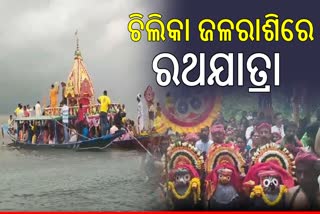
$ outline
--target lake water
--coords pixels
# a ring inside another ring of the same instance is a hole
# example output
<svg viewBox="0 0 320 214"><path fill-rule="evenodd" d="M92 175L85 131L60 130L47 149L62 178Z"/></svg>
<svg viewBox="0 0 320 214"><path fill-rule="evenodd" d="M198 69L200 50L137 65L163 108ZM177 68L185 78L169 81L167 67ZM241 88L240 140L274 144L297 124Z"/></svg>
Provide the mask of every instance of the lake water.
<svg viewBox="0 0 320 214"><path fill-rule="evenodd" d="M156 184L150 182L146 182L142 164L145 154L137 151L132 151L108 150L104 152L81 152L58 150L42 151L20 150L7 147L9 139L1 137L0 154L0 210L82 210L86 211L115 210L153 210L164 209L159 200L159 192L156 191ZM1 117L0 123L6 122L7 117Z"/></svg>

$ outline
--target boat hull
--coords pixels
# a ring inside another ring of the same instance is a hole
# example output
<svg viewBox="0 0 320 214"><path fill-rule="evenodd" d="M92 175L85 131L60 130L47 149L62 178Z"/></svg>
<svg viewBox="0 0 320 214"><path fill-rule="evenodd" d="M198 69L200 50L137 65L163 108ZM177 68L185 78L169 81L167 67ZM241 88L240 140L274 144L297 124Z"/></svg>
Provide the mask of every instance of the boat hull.
<svg viewBox="0 0 320 214"><path fill-rule="evenodd" d="M122 140L115 140L111 146L109 147L114 148L115 148L123 150L136 150L146 152L145 148L146 149L148 149L149 145L152 144L156 144L160 143L163 139L163 136L159 136L161 135L157 136L145 136L137 137L136 139Z"/></svg>
<svg viewBox="0 0 320 214"><path fill-rule="evenodd" d="M13 142L7 145L9 146L17 148L26 149L36 150L57 149L68 149L80 151L85 150L103 150L110 146L110 144L112 144L115 139L120 137L126 132L122 131L120 131L112 135L107 135L102 137L90 139L88 140L71 143L59 144L29 144L20 142L16 140L12 140Z"/></svg>

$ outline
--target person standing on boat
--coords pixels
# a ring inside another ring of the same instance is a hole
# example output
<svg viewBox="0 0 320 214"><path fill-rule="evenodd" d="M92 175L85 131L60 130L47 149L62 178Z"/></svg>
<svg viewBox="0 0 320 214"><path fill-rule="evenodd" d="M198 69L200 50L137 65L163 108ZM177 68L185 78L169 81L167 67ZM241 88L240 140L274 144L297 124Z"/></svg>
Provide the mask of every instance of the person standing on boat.
<svg viewBox="0 0 320 214"><path fill-rule="evenodd" d="M35 115L36 117L40 117L42 114L41 108L40 101L37 101L36 105L35 106Z"/></svg>
<svg viewBox="0 0 320 214"><path fill-rule="evenodd" d="M62 98L61 103L64 104L62 103L67 103L67 98L65 96L66 83L65 82L61 82L62 92Z"/></svg>
<svg viewBox="0 0 320 214"><path fill-rule="evenodd" d="M54 84L51 85L50 94L50 107L54 109L52 109L53 116L56 112L56 108L58 107L58 100L59 86L55 86Z"/></svg>
<svg viewBox="0 0 320 214"><path fill-rule="evenodd" d="M66 104L66 102L64 102L62 107L61 110L62 119L64 130L64 141L66 144L69 140L68 126L69 120L69 108Z"/></svg>
<svg viewBox="0 0 320 214"><path fill-rule="evenodd" d="M29 111L29 115L30 117L34 116L34 111L32 110L35 110L31 107L30 106L28 103L27 108L28 113Z"/></svg>
<svg viewBox="0 0 320 214"><path fill-rule="evenodd" d="M25 114L24 113L22 104L19 103L14 113L17 118L20 117L21 117Z"/></svg>
<svg viewBox="0 0 320 214"><path fill-rule="evenodd" d="M141 99L142 95L141 97L141 94L139 94L137 95L138 107L137 109L138 113L137 119L138 123L138 134L142 134L141 133L144 128L144 124L143 109L143 105Z"/></svg>
<svg viewBox="0 0 320 214"><path fill-rule="evenodd" d="M109 132L110 125L108 119L108 111L111 104L111 100L110 99L108 95L107 97L107 91L105 90L101 96L97 100L100 105L100 119L101 135L103 136L107 134L107 132Z"/></svg>
<svg viewBox="0 0 320 214"><path fill-rule="evenodd" d="M29 110L28 112L27 106L25 106L23 107L24 117L29 117L30 115Z"/></svg>

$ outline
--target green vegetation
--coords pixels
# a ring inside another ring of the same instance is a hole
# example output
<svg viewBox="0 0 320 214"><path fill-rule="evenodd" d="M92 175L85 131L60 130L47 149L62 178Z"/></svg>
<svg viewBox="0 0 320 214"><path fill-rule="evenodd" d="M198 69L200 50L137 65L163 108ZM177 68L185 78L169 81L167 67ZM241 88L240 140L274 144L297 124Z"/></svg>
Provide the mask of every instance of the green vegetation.
<svg viewBox="0 0 320 214"><path fill-rule="evenodd" d="M241 112L244 111L258 111L258 94L250 93L246 92L242 92L236 91L238 92L231 92L223 96L222 103L222 111L225 118L225 119L229 119L231 117L235 117L238 121L241 117ZM283 94L273 94L272 96L272 100L274 112L281 112L284 116L285 117L289 119L292 119L292 109L291 105L290 98L289 98Z"/></svg>

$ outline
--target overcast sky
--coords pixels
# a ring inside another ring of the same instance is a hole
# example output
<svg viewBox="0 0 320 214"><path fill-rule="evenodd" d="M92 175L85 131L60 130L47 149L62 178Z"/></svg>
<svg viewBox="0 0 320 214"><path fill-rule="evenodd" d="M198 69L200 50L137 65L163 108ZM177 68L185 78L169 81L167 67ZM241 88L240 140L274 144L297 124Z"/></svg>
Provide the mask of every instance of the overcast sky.
<svg viewBox="0 0 320 214"><path fill-rule="evenodd" d="M31 0L24 1L11 0L2 0L0 11L0 98L0 113L9 114L14 110L18 102L34 105L37 100L41 101L44 96L48 97L50 85L54 82L66 81L72 66L76 42L74 34L77 28L80 41L80 49L87 69L92 78L97 97L106 88L113 102L125 103L130 117L136 117L136 95L143 92L152 79L153 73L151 69L152 58L156 55L154 45L143 43L135 43L130 40L127 29L128 17L130 13L137 12L147 15L152 12L157 12L163 9L160 3L150 5L151 1L133 0Z"/></svg>

